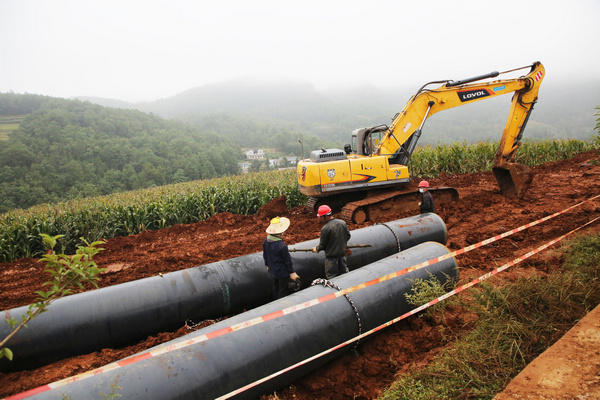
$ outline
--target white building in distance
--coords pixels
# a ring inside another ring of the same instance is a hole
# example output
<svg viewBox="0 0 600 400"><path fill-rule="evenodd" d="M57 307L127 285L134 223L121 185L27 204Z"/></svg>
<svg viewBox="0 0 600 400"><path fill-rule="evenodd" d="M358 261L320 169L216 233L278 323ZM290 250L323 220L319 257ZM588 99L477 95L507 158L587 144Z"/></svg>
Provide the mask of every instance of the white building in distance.
<svg viewBox="0 0 600 400"><path fill-rule="evenodd" d="M265 155L262 149L255 150L251 149L246 151L246 159L250 160L259 159L264 159L265 157Z"/></svg>

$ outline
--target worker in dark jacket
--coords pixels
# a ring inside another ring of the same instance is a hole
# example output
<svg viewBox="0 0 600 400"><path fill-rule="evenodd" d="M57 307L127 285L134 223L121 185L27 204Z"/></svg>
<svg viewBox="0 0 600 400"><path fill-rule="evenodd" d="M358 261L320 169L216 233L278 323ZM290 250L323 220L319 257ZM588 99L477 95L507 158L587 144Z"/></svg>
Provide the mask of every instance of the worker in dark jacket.
<svg viewBox="0 0 600 400"><path fill-rule="evenodd" d="M324 219L326 224L322 227L319 245L313 248L314 253L324 250L326 258L325 265L325 275L328 280L349 271L347 266L346 257L347 243L351 236L350 232L344 220L333 218L331 208L326 205L320 205L317 215L319 219Z"/></svg>
<svg viewBox="0 0 600 400"><path fill-rule="evenodd" d="M424 180L419 183L419 191L421 194L421 200L419 204L421 214L426 213L435 213L433 198L429 190L429 183Z"/></svg>
<svg viewBox="0 0 600 400"><path fill-rule="evenodd" d="M273 296L275 300L286 296L294 292L294 287L299 287L293 283L299 283L299 276L294 272L292 260L287 246L284 242L282 236L290 225L290 219L283 217L276 217L271 220L269 226L266 231L269 234L263 242L263 257L269 273L273 280L272 287Z"/></svg>

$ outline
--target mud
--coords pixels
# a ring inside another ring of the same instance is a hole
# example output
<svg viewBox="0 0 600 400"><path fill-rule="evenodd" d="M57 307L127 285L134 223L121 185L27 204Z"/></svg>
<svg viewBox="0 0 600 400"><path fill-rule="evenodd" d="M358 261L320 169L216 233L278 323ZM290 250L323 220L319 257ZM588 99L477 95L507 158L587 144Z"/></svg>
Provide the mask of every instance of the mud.
<svg viewBox="0 0 600 400"><path fill-rule="evenodd" d="M284 197L265 205L256 215L246 216L223 213L199 223L184 225L108 240L95 258L100 267L107 268L99 284L103 287L261 251L261 244L270 219L275 216L287 216L292 223L285 236L286 243L291 244L317 238L321 227L313 213L304 207L287 210ZM448 248L457 250L560 211L600 194L600 155L595 150L568 160L533 167L534 180L523 198L509 198L501 195L492 172L485 173L445 176L429 180L432 187L449 186L458 189L461 199L452 206L436 210L448 225ZM448 310L444 323L412 317L394 325L368 339L358 347L358 355L350 353L265 399L374 399L400 373L425 366L450 343L447 338L469 329L471 320L459 310ZM549 221L457 257L460 268L461 283L465 283L510 261L582 225L600 215L600 200L588 202ZM12 395L102 366L190 332L189 328L183 326L175 332L164 332L127 348L109 349L67 359L33 370L0 375L0 398ZM44 289L41 285L49 279L36 259L21 259L14 262L0 264L0 309L4 310L28 304L35 299L35 291ZM544 272L558 267L561 261L551 248L488 280L492 285L535 270ZM407 216L392 214L358 225L350 225L350 230ZM600 231L600 224L596 223L576 234L587 234ZM568 346L564 349L582 350L576 346ZM565 332L557 332L558 339Z"/></svg>

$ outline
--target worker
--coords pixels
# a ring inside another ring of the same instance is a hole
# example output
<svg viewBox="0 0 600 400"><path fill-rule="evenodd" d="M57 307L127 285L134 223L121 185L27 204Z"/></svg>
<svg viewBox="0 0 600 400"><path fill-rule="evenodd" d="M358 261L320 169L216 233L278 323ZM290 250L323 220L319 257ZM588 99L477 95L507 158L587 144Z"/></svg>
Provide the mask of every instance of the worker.
<svg viewBox="0 0 600 400"><path fill-rule="evenodd" d="M429 185L428 181L424 180L419 183L419 191L421 194L421 200L419 204L421 214L430 212L433 213L435 212L433 198L429 190Z"/></svg>
<svg viewBox="0 0 600 400"><path fill-rule="evenodd" d="M268 234L267 238L263 241L263 257L268 271L272 279L272 288L273 298L276 300L292 293L299 287L300 277L294 272L292 260L287 246L283 240L283 235L290 225L290 219L283 217L276 217L271 220L269 227L265 230Z"/></svg>
<svg viewBox="0 0 600 400"><path fill-rule="evenodd" d="M329 279L342 274L348 272L346 257L347 243L351 236L350 232L345 221L333 217L331 208L326 205L321 205L318 209L317 216L320 220L324 220L325 223L321 230L320 244L312 249L315 254L324 249L326 259L325 264L325 277Z"/></svg>

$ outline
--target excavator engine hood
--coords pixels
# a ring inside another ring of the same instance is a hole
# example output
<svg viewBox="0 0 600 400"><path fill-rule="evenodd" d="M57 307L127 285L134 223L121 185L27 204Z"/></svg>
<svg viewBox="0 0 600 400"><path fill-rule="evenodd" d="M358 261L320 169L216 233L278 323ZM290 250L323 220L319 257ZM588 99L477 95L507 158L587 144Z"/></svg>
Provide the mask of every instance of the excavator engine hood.
<svg viewBox="0 0 600 400"><path fill-rule="evenodd" d="M318 150L313 150L310 155L310 160L317 163L322 162L341 160L347 159L347 155L344 150L336 149L322 149Z"/></svg>

